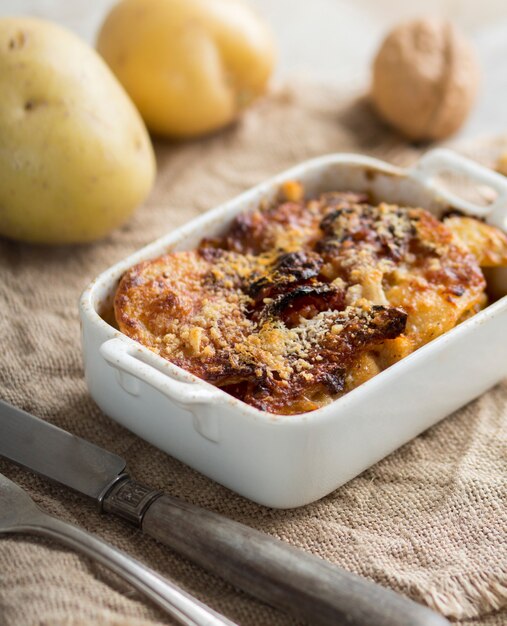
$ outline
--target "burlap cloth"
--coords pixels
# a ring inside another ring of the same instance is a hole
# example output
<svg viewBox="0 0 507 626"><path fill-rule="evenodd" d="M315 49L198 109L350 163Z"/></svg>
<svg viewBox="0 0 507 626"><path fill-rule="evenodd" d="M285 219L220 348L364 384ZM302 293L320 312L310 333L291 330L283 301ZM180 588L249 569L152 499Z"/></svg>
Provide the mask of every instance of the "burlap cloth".
<svg viewBox="0 0 507 626"><path fill-rule="evenodd" d="M321 501L297 510L276 511L253 504L162 453L115 424L98 409L86 391L81 360L77 300L82 289L99 272L146 243L262 179L304 159L331 151L354 151L373 154L400 164L412 161L423 151L406 145L380 125L362 99L344 102L339 92L322 88L306 88L278 89L251 110L237 126L205 140L180 145L158 142L158 180L149 200L123 228L96 245L49 249L1 241L0 307L1 315L0 397L126 457L133 475L156 487L264 531L427 604L461 624L492 626L507 623L507 500L506 477L507 383L500 385ZM80 556L53 543L21 537L0 538L0 625L7 626L82 624L145 626L173 622L118 579ZM285 625L297 622L239 592L114 518L99 516L91 502L1 461L0 471L17 481L47 510L100 536L156 569L241 625ZM506 145L502 138L470 146L476 155L488 159Z"/></svg>

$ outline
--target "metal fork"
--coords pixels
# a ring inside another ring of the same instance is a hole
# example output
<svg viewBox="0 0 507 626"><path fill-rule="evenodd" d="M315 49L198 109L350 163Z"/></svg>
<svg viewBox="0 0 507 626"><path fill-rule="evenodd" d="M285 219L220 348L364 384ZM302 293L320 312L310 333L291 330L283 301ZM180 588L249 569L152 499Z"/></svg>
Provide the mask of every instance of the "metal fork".
<svg viewBox="0 0 507 626"><path fill-rule="evenodd" d="M55 540L86 555L119 575L182 624L186 626L236 626L233 622L220 615L180 588L120 550L75 526L44 513L24 490L0 473L0 533L25 533L42 536Z"/></svg>

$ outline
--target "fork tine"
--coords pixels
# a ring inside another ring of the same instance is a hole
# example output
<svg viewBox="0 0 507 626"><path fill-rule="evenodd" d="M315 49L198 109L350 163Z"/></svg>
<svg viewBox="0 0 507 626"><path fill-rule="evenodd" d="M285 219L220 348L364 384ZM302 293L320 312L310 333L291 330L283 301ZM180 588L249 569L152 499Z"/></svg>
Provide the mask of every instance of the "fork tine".
<svg viewBox="0 0 507 626"><path fill-rule="evenodd" d="M25 522L36 514L40 513L40 510L28 493L22 488L4 475L0 473L0 532L6 532L8 528L12 527L13 525Z"/></svg>

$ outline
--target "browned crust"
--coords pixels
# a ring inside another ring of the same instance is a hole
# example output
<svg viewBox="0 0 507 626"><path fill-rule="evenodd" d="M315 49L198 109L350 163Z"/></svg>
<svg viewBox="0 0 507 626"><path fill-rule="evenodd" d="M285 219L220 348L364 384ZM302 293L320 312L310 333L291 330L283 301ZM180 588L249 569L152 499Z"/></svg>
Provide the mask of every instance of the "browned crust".
<svg viewBox="0 0 507 626"><path fill-rule="evenodd" d="M301 198L302 188L287 186L292 200L285 199L236 218L223 237L203 241L199 250L171 253L135 266L124 274L117 291L114 308L120 330L169 360L252 405L270 412L288 414L312 410L343 394L478 310L484 303L485 282L476 259L446 226L424 210L382 204L372 207L363 194L331 193L312 199Z"/></svg>

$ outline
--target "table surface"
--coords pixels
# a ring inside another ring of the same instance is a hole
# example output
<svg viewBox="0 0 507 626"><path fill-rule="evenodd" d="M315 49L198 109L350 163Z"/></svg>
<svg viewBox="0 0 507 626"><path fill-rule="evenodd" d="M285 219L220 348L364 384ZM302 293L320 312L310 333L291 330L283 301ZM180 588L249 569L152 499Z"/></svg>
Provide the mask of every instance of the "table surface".
<svg viewBox="0 0 507 626"><path fill-rule="evenodd" d="M272 25L278 44L278 58L277 77L283 79L295 74L338 85L346 90L365 88L368 84L370 62L383 36L390 26L398 21L418 15L422 12L404 0L249 0ZM424 0L425 13L449 17L469 35L476 47L483 72L482 88L474 111L459 136L465 137L505 132L507 125L505 106L507 98L507 2L503 0ZM28 14L48 18L62 23L92 43L104 15L116 0L1 0L0 15Z"/></svg>

